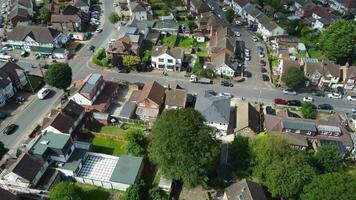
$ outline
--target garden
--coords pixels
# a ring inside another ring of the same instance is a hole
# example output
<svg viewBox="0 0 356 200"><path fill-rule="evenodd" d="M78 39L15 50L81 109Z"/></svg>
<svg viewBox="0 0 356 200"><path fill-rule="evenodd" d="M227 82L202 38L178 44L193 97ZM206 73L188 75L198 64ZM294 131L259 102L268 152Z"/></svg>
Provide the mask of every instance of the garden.
<svg viewBox="0 0 356 200"><path fill-rule="evenodd" d="M43 78L39 77L40 76L31 75L27 75L27 77L28 83L25 85L24 90L27 91L34 92L38 90L43 84L44 83Z"/></svg>

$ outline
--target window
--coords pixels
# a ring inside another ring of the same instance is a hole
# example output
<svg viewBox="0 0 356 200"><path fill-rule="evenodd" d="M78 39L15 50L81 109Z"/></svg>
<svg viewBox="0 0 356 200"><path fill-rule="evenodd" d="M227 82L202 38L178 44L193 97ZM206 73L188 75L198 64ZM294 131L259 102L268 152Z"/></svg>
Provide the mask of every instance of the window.
<svg viewBox="0 0 356 200"><path fill-rule="evenodd" d="M164 62L164 59L163 58L159 58L158 61L160 62Z"/></svg>
<svg viewBox="0 0 356 200"><path fill-rule="evenodd" d="M167 62L169 63L173 63L173 59L168 59Z"/></svg>

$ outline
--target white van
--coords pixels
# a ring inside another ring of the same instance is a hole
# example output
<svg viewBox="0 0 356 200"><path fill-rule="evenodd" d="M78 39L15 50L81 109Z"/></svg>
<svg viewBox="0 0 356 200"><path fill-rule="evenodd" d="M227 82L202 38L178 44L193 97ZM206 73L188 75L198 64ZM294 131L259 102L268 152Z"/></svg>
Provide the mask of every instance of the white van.
<svg viewBox="0 0 356 200"><path fill-rule="evenodd" d="M46 99L44 98L49 94L51 90L48 88L42 88L37 94L38 98L42 100L42 99Z"/></svg>

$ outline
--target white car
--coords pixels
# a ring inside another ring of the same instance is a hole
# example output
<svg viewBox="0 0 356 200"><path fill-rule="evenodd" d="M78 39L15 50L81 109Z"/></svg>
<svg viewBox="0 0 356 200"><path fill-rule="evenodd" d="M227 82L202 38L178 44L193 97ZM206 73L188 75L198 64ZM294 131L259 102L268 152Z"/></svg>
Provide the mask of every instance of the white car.
<svg viewBox="0 0 356 200"><path fill-rule="evenodd" d="M327 96L329 97L327 98L340 99L342 98L342 95L338 93L329 93Z"/></svg>
<svg viewBox="0 0 356 200"><path fill-rule="evenodd" d="M253 36L252 39L255 43L256 42L258 41L258 38L255 36Z"/></svg>
<svg viewBox="0 0 356 200"><path fill-rule="evenodd" d="M240 33L236 31L235 34L236 37L240 37L242 35Z"/></svg>
<svg viewBox="0 0 356 200"><path fill-rule="evenodd" d="M223 96L231 98L233 98L233 95L231 93L223 92L224 93L219 93L219 96Z"/></svg>
<svg viewBox="0 0 356 200"><path fill-rule="evenodd" d="M97 28L95 32L98 33L102 32L102 29L98 28L98 30Z"/></svg>
<svg viewBox="0 0 356 200"><path fill-rule="evenodd" d="M307 97L303 97L303 101L306 102L310 102L310 103L314 101L314 99L312 97L308 96Z"/></svg>
<svg viewBox="0 0 356 200"><path fill-rule="evenodd" d="M245 61L250 61L251 57L249 55L245 55Z"/></svg>
<svg viewBox="0 0 356 200"><path fill-rule="evenodd" d="M222 10L225 12L227 11L227 8L224 7Z"/></svg>
<svg viewBox="0 0 356 200"><path fill-rule="evenodd" d="M262 52L260 52L259 55L260 58L264 58L265 56L266 55Z"/></svg>
<svg viewBox="0 0 356 200"><path fill-rule="evenodd" d="M250 54L250 50L246 48L245 50L245 54L249 54L248 55Z"/></svg>
<svg viewBox="0 0 356 200"><path fill-rule="evenodd" d="M352 101L356 101L356 96L347 96L347 100Z"/></svg>
<svg viewBox="0 0 356 200"><path fill-rule="evenodd" d="M297 95L297 92L293 90L288 89L284 89L283 92L284 94L293 95Z"/></svg>
<svg viewBox="0 0 356 200"><path fill-rule="evenodd" d="M42 100L46 98L45 97L49 94L51 90L48 88L42 88L37 94L38 98Z"/></svg>

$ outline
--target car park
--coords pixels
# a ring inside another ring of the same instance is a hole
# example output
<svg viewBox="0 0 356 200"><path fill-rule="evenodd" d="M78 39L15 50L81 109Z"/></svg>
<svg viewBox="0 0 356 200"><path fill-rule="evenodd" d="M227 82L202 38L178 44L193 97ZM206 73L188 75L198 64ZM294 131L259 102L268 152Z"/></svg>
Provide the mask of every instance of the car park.
<svg viewBox="0 0 356 200"><path fill-rule="evenodd" d="M260 60L259 63L260 66L266 66L266 62L264 60Z"/></svg>
<svg viewBox="0 0 356 200"><path fill-rule="evenodd" d="M310 103L314 101L314 99L312 97L308 96L304 97L303 98L304 103L305 102L309 102Z"/></svg>
<svg viewBox="0 0 356 200"><path fill-rule="evenodd" d="M37 93L37 97L42 100L46 98L45 97L49 94L51 90L48 88L43 88Z"/></svg>
<svg viewBox="0 0 356 200"><path fill-rule="evenodd" d="M329 98L337 99L341 99L342 97L342 95L338 93L337 93L333 92L335 93L330 93L326 96Z"/></svg>
<svg viewBox="0 0 356 200"><path fill-rule="evenodd" d="M329 104L320 104L319 106L318 104L318 109L323 110L333 110L333 107Z"/></svg>
<svg viewBox="0 0 356 200"><path fill-rule="evenodd" d="M352 101L356 101L356 96L347 96L347 100Z"/></svg>
<svg viewBox="0 0 356 200"><path fill-rule="evenodd" d="M231 82L226 80L222 80L221 83L222 86L231 87L233 87L234 86L232 82L231 84Z"/></svg>
<svg viewBox="0 0 356 200"><path fill-rule="evenodd" d="M291 95L297 95L297 92L293 90L289 89L284 89L283 92L284 94Z"/></svg>
<svg viewBox="0 0 356 200"><path fill-rule="evenodd" d="M301 106L301 102L298 100L291 100L287 101L287 102L289 106L293 106L300 107Z"/></svg>
<svg viewBox="0 0 356 200"><path fill-rule="evenodd" d="M277 104L283 105L287 105L289 103L287 101L281 98L276 98L275 100L274 98L274 103Z"/></svg>
<svg viewBox="0 0 356 200"><path fill-rule="evenodd" d="M11 124L7 126L6 126L4 130L3 129L3 134L9 135L15 131L18 127L19 126L15 124Z"/></svg>

